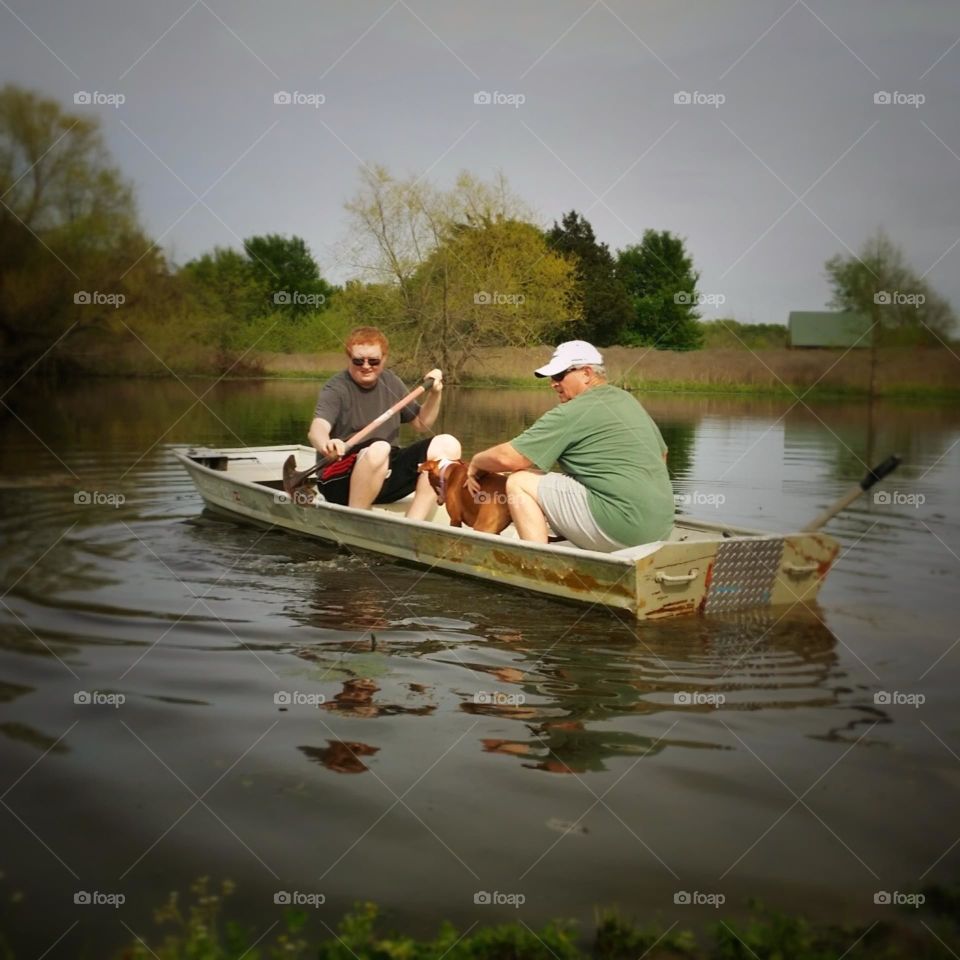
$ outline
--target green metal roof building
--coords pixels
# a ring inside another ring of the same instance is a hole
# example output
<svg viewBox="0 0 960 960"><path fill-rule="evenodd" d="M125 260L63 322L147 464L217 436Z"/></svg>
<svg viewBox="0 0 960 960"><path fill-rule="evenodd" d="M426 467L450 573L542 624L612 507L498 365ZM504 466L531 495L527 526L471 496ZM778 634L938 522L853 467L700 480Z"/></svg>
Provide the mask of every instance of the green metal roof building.
<svg viewBox="0 0 960 960"><path fill-rule="evenodd" d="M871 319L865 315L849 312L792 311L789 315L788 324L789 346L793 348L830 348L869 347Z"/></svg>

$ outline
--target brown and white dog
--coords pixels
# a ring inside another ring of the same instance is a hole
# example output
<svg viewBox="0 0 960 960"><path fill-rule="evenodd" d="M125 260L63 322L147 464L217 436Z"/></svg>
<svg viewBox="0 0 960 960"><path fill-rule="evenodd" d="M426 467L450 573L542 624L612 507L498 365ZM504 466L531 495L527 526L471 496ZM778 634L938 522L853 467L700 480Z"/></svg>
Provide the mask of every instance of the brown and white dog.
<svg viewBox="0 0 960 960"><path fill-rule="evenodd" d="M486 474L480 481L481 492L475 500L464 483L467 473L467 463L462 460L427 460L419 465L418 472L427 474L432 487L437 494L438 505L445 505L452 526L459 527L465 524L480 532L500 534L511 522L506 490L506 477L498 474Z"/></svg>

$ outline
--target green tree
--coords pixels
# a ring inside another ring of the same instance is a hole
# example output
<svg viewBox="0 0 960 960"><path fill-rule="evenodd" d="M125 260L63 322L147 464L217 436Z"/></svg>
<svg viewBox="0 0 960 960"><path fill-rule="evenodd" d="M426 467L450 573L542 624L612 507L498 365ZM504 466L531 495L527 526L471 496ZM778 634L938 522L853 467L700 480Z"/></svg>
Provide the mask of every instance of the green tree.
<svg viewBox="0 0 960 960"><path fill-rule="evenodd" d="M598 243L590 223L574 209L563 216L561 224L555 223L546 236L550 248L560 254L575 258L578 296L582 306L582 314L579 320L564 330L564 337L584 339L601 346L623 342L634 315L631 299L617 273L615 260L605 243Z"/></svg>
<svg viewBox="0 0 960 960"><path fill-rule="evenodd" d="M449 235L419 269L414 279L423 308L413 323L412 354L440 364L453 381L459 380L466 364L481 346L521 346L540 342L567 323L576 301L576 279L573 262L550 251L540 229L531 223L505 219L487 220L452 227Z"/></svg>
<svg viewBox="0 0 960 960"><path fill-rule="evenodd" d="M334 288L321 277L319 267L304 240L296 235L289 238L277 234L249 237L243 244L253 282L268 293L270 302L295 320L310 313L327 308Z"/></svg>
<svg viewBox="0 0 960 960"><path fill-rule="evenodd" d="M132 313L142 306L154 281L166 275L164 258L139 229L130 186L110 163L96 119L67 114L57 102L11 84L0 89L0 316L0 365L8 369L27 369L42 358L49 367L72 363L79 342L89 341L89 334L123 334ZM96 300L96 295L124 299L122 308Z"/></svg>
<svg viewBox="0 0 960 960"><path fill-rule="evenodd" d="M879 228L866 242L858 256L836 255L826 262L825 269L833 293L829 306L858 313L870 318L870 346L871 354L869 392L871 398L875 395L878 349L885 345L933 345L944 342L949 336L954 323L954 317L949 303L930 288L925 279L917 274L907 263L901 250L893 244L883 229Z"/></svg>
<svg viewBox="0 0 960 960"><path fill-rule="evenodd" d="M697 322L699 315L696 310L698 273L694 269L692 259L686 251L684 241L667 231L646 230L641 243L629 246L618 252L617 273L633 301L634 317L627 339L633 344L653 346L664 350L687 350L700 348L702 341L702 330Z"/></svg>
<svg viewBox="0 0 960 960"><path fill-rule="evenodd" d="M878 345L932 345L946 341L952 334L955 318L949 302L932 290L927 281L908 265L903 253L880 228L865 243L858 255L836 255L825 263L826 274L832 290L831 307L856 312L872 319L872 342Z"/></svg>
<svg viewBox="0 0 960 960"><path fill-rule="evenodd" d="M248 237L243 243L243 252L219 247L184 265L180 273L196 306L192 338L198 345L215 347L218 367L223 370L232 368L238 358L253 349L287 351L315 349L317 341L327 342L326 325L322 316L330 306L334 288L320 276L319 268L302 238L273 235Z"/></svg>
<svg viewBox="0 0 960 960"><path fill-rule="evenodd" d="M397 180L383 167L362 169L360 191L346 206L352 221L347 258L368 284L350 292L349 301L364 310L356 315L361 322L373 311L385 318L396 318L387 329L398 337L414 365L425 368L438 362L451 380L456 380L478 346L535 344L579 315L573 263L551 251L528 209L511 193L502 175L489 184L462 173L451 190L441 190L419 178Z"/></svg>
<svg viewBox="0 0 960 960"><path fill-rule="evenodd" d="M245 255L231 248L215 247L213 251L187 263L181 268L181 275L196 306L197 321L193 333L194 340L201 345L215 347L224 360L236 350L246 346L251 325L268 310L266 284L258 281L250 267L250 261Z"/></svg>

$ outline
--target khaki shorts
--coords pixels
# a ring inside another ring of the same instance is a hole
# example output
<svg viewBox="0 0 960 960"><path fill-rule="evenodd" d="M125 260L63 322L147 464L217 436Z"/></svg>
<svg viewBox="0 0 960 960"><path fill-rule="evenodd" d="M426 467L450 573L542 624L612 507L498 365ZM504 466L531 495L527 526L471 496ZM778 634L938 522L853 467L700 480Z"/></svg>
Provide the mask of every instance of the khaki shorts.
<svg viewBox="0 0 960 960"><path fill-rule="evenodd" d="M563 536L577 546L586 549L609 553L618 550L625 549L625 545L612 539L602 531L590 512L586 487L571 477L558 473L547 473L541 478L538 488L538 498L544 513L550 525L557 534Z"/></svg>

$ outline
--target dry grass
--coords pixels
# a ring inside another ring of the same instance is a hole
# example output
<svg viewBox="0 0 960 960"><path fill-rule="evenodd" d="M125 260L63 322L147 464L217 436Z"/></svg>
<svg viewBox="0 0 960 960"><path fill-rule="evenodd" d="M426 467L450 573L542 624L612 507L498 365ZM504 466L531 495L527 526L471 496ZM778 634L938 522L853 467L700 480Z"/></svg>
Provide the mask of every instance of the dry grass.
<svg viewBox="0 0 960 960"><path fill-rule="evenodd" d="M640 348L612 347L604 351L610 380L635 387L682 386L688 389L767 391L816 388L818 392L857 393L866 391L869 381L870 356L867 350L802 350L772 349L752 351L740 349L715 349L681 353ZM960 357L947 348L884 349L878 356L877 385L881 394L951 392L960 390ZM531 380L533 369L550 358L550 347L487 349L465 368L468 381L511 383ZM324 375L343 369L344 357L340 350L314 354L266 354L259 356L268 375ZM391 358L394 369L410 378L423 371L407 370L397 357Z"/></svg>

